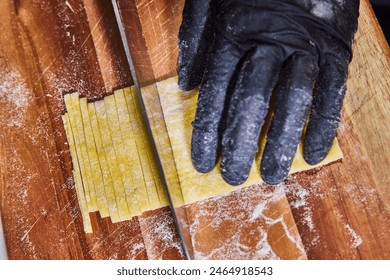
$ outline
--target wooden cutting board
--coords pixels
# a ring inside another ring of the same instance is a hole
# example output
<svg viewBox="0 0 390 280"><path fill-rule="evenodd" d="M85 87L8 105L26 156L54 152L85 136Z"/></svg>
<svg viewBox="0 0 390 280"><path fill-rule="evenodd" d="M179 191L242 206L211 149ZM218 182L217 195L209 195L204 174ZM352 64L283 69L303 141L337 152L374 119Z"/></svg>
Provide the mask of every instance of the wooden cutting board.
<svg viewBox="0 0 390 280"><path fill-rule="evenodd" d="M91 215L94 228L94 234L84 234L71 174L71 161L60 116L64 113L63 94L78 91L91 100L98 99L118 88L133 84L109 1L7 1L2 1L0 13L0 42L8 42L0 46L0 209L10 259L112 259L183 258L169 209L165 208L150 212L126 222L113 224L95 214ZM287 206L287 220L293 233L299 233L305 254L287 242L271 242L274 254L269 257L325 259L388 259L390 255L390 178L387 174L390 167L389 100L389 50L367 0L361 0L361 12L348 85L348 91L338 136L344 155L343 161L315 170L291 176L283 186L286 198L278 207ZM138 79L145 84L164 79L176 73L177 48L177 32L181 19L183 0L165 2L161 0L147 1L120 1L121 11L125 21ZM254 212L247 212L250 203L254 209L261 196L257 190L270 191L267 186L259 186L220 199L207 201L184 208L191 228L195 231L197 257L210 257L228 258L235 249L221 246L221 255L205 255L207 248L223 241L220 228L209 226L216 223L216 218L230 215L251 218ZM254 229L248 226L238 245L246 245L253 253L260 241L250 234ZM201 209L214 209L211 215L201 215ZM274 236L284 231L278 224L273 230ZM237 220L227 224L230 231L235 228ZM225 239L238 237L226 231ZM254 258L268 255L247 255ZM226 205L237 205L227 210Z"/></svg>

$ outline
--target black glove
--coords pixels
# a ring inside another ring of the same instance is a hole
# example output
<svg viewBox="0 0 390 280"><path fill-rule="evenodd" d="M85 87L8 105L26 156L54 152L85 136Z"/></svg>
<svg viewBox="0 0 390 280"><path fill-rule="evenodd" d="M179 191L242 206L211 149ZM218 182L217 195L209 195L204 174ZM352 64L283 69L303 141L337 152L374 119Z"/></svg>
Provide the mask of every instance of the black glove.
<svg viewBox="0 0 390 280"><path fill-rule="evenodd" d="M265 183L274 184L282 182L288 175L310 107L311 113L304 140L304 158L311 165L317 164L327 156L335 137L346 87L348 67L352 55L351 48L357 25L359 0L186 0L179 36L179 86L184 90L190 90L201 84L192 138L192 160L195 168L200 172L209 172L216 166L219 148L222 143L221 173L226 182L232 185L242 184L248 176L255 155L258 150L258 139L269 107L271 94L275 95L275 106L273 118L267 135L267 142L261 162L261 174Z"/></svg>

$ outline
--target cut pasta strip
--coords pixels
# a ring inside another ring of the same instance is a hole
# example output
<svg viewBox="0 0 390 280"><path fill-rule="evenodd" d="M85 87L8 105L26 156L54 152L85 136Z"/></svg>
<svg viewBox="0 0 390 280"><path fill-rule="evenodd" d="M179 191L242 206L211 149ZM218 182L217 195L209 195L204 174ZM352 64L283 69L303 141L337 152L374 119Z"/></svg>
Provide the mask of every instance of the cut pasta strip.
<svg viewBox="0 0 390 280"><path fill-rule="evenodd" d="M134 132L131 126L131 119L127 110L123 90L117 90L114 94L115 101L121 133L123 143L122 147L123 157L122 159L125 163L125 170L127 177L125 185L127 202L133 215L138 215L148 207L148 203L146 193L146 189L138 153L134 137ZM132 178L132 182L127 180Z"/></svg>
<svg viewBox="0 0 390 280"><path fill-rule="evenodd" d="M66 106L67 106L69 114L69 120L73 133L76 146L76 150L79 157L79 161L81 173L88 210L91 212L98 210L95 190L93 184L90 164L87 150L83 124L82 119L79 100L79 93L73 93L64 97Z"/></svg>
<svg viewBox="0 0 390 280"><path fill-rule="evenodd" d="M108 212L109 210L109 215L113 221L118 221L119 217L118 208L116 202L114 189L112 180L102 140L98 122L97 117L95 105L94 103L88 103L87 105L89 117L90 117L92 129L94 136L98 159L101 170L102 176L102 180L104 191L106 197Z"/></svg>
<svg viewBox="0 0 390 280"><path fill-rule="evenodd" d="M141 106L137 96L135 88L128 88L128 91L130 91L134 97L133 96L134 105L136 116L135 118L138 124L140 131L140 135L139 139L146 153L147 161L148 159L149 168L152 174L154 183L157 193L159 201L161 205L168 205L168 201L164 189L161 177L158 170L157 163L153 150L152 145L149 138L148 131L142 112Z"/></svg>
<svg viewBox="0 0 390 280"><path fill-rule="evenodd" d="M97 101L95 105L102 142L113 184L113 187L119 215L117 220L113 217L111 217L112 221L115 222L126 220L131 218L131 217L126 200L122 176L121 168L116 156L115 145L121 144L116 131L118 123L118 120L115 120L116 111L113 96L110 96L101 101ZM114 135L110 134L114 131Z"/></svg>
<svg viewBox="0 0 390 280"><path fill-rule="evenodd" d="M147 135L141 131L142 127L138 124L144 120L142 118L138 119L137 111L135 104L138 102L136 97L134 88L126 88L124 91L125 105L127 105L127 108L130 115L131 123L133 130L133 134L136 145L138 152L138 156L143 160L140 160L140 164L145 182L147 193L148 200L150 208L155 209L159 207L160 203L157 192L156 187L151 168L150 167L147 151L145 147L147 143Z"/></svg>
<svg viewBox="0 0 390 280"><path fill-rule="evenodd" d="M104 188L103 181L102 173L96 147L95 140L90 119L86 98L80 98L80 106L83 123L85 134L86 142L86 146L89 159L92 177L92 186L94 186L96 196L97 206L99 212L102 217L108 217L109 215L108 205Z"/></svg>
<svg viewBox="0 0 390 280"><path fill-rule="evenodd" d="M69 147L72 159L73 169L72 173L74 178L76 193L79 205L84 227L84 232L88 233L92 232L92 227L88 209L87 207L86 198L84 191L83 182L81 177L81 173L79 163L79 158L76 151L76 146L74 140L74 138L70 124L68 114L64 114L62 118L67 136Z"/></svg>

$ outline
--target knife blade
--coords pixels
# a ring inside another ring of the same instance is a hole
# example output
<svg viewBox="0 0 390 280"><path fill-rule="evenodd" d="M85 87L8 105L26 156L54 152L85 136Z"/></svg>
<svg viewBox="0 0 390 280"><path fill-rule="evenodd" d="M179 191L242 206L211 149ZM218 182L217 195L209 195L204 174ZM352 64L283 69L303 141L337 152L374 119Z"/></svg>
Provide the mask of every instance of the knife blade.
<svg viewBox="0 0 390 280"><path fill-rule="evenodd" d="M8 258L7 251L5 243L5 238L3 229L2 225L1 212L0 213L0 260L7 260Z"/></svg>
<svg viewBox="0 0 390 280"><path fill-rule="evenodd" d="M116 0L111 0L112 4L121 39L125 52L126 57L131 74L133 78L139 103L141 108L143 119L146 125L147 129L148 137L152 146L153 151L155 158L157 162L158 171L161 178L162 183L169 202L169 206L175 225L178 234L180 239L180 243L182 248L185 259L190 259L190 253L188 249L187 243L183 233L182 225L179 220L186 214L183 212L183 208L176 208L173 201L171 196L161 160L158 151L153 135L150 124L141 90L140 84L137 78L137 75L133 61L128 41L126 34L118 1ZM156 92L158 91L156 84Z"/></svg>

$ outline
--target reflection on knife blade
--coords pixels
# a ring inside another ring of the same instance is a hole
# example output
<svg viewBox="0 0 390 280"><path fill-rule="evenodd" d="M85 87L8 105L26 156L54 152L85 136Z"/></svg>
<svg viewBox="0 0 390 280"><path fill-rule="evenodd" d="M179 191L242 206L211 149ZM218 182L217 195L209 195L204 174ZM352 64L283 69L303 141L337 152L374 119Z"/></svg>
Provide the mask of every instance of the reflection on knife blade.
<svg viewBox="0 0 390 280"><path fill-rule="evenodd" d="M6 260L8 259L7 252L6 248L5 241L4 233L2 225L1 214L0 216L0 260Z"/></svg>

